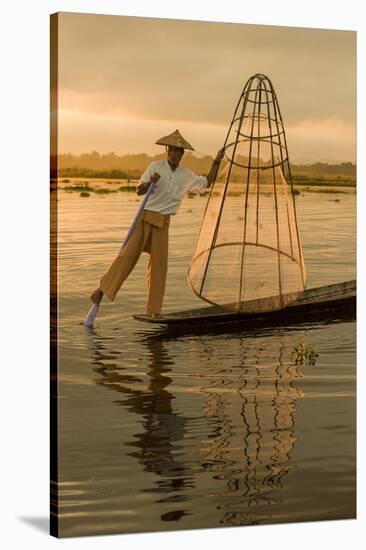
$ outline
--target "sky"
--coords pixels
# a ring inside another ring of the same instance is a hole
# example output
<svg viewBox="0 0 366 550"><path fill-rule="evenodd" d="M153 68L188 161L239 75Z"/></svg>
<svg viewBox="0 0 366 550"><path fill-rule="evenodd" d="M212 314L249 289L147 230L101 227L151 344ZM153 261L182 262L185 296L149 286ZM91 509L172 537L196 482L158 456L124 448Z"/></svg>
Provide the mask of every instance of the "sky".
<svg viewBox="0 0 366 550"><path fill-rule="evenodd" d="M62 12L59 16L59 152L78 154L95 150L101 153L114 152L119 155L145 152L152 155L161 153L163 148L154 142L178 128L199 154L214 154L222 146L236 105L246 81L255 73L263 73L270 78L276 91L285 127L291 162L356 162L356 32L350 31L250 25L227 23L68 13Z"/></svg>

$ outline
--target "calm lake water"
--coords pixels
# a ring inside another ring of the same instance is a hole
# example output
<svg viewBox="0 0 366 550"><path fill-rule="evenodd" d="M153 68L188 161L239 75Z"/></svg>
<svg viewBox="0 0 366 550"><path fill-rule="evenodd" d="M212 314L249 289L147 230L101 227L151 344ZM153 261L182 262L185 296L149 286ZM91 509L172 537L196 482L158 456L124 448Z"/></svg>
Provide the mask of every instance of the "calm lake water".
<svg viewBox="0 0 366 550"><path fill-rule="evenodd" d="M81 325L90 307L89 295L118 251L140 201L132 192L82 198L76 193L59 192L59 294L60 298L59 343L59 453L60 537L76 536L353 518L356 513L355 442L356 338L355 321L340 319L323 323L243 332L239 325L214 333L170 335L165 329L136 322L131 314L145 311L147 255L143 256L114 301L104 300L92 332ZM307 288L355 279L355 194L306 193L296 198L298 219L308 277ZM204 197L185 198L178 215L171 220L169 268L164 310L169 311L199 307L204 305L191 291L185 278L206 202ZM300 360L293 349L302 344L316 351L315 364Z"/></svg>

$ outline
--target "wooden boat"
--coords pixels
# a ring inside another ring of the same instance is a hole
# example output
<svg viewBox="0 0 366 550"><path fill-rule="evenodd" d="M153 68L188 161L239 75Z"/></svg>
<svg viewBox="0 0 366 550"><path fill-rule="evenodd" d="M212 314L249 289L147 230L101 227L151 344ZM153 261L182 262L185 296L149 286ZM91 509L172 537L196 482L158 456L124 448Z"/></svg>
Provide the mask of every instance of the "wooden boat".
<svg viewBox="0 0 366 550"><path fill-rule="evenodd" d="M279 322L284 322L294 324L298 321L303 322L305 316L315 317L319 314L325 314L329 316L337 316L337 314L346 310L355 317L356 307L356 280L343 282L305 290L301 297L283 309L269 312L248 313L229 311L223 306L214 306L168 313L158 318L153 319L145 314L137 314L133 317L139 321L155 324L166 325L173 327L198 325L203 326L215 324L232 322L253 323L257 325L262 323L269 324L275 324Z"/></svg>

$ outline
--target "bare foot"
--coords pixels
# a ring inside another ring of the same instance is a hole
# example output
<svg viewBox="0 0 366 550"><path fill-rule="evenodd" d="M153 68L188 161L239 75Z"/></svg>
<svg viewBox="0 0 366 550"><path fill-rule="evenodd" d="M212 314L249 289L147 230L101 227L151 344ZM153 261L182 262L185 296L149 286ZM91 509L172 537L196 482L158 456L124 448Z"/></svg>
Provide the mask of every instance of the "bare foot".
<svg viewBox="0 0 366 550"><path fill-rule="evenodd" d="M90 296L91 299L94 304L99 305L101 301L103 296L103 293L98 287Z"/></svg>

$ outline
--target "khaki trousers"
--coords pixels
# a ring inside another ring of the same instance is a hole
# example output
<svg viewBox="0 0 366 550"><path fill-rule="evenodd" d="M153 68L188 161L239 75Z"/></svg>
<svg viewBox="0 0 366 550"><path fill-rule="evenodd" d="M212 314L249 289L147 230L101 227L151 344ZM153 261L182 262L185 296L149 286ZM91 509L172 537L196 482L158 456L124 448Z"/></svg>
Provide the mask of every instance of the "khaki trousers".
<svg viewBox="0 0 366 550"><path fill-rule="evenodd" d="M150 255L147 274L148 298L146 308L147 314L159 314L161 310L164 296L166 282L168 259L168 234L170 219L170 215L165 215L155 212L144 210L136 225L135 229L126 244L100 280L99 287L105 295L113 301L122 284L127 278L135 266L142 252L146 252Z"/></svg>

